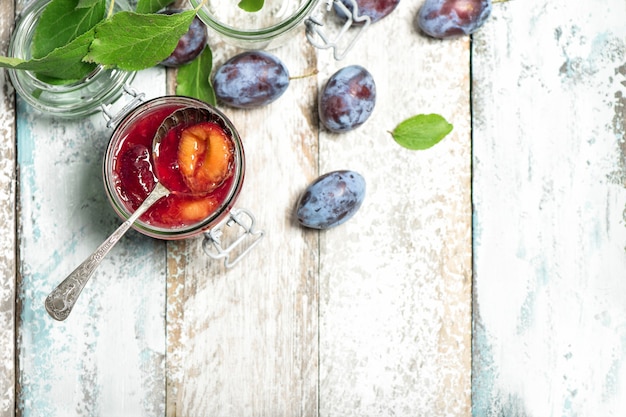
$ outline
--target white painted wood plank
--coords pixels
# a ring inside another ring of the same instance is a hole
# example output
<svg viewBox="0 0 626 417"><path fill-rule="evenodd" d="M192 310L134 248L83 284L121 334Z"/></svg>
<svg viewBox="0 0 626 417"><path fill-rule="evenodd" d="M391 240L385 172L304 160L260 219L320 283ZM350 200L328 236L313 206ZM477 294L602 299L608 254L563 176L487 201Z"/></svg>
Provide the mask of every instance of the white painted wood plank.
<svg viewBox="0 0 626 417"><path fill-rule="evenodd" d="M369 67L379 82L379 111L365 128L341 138L323 133L319 148L315 104L318 85L337 64L321 53L321 77L294 81L286 95L266 109L251 111L227 111L244 136L248 162L247 179L239 205L250 208L268 234L260 249L228 273L201 253L197 240L168 244L167 415L328 415L340 411L359 414L380 410L412 415L423 411L432 414L466 415L469 409L469 231L469 186L468 39L442 45L419 37L412 30L413 4L397 14L409 42L394 44L396 31L389 22L368 36L371 43L352 59ZM72 183L60 192L39 183L49 163L66 175L83 172L88 146L74 154L67 145L61 150L40 139L45 125L54 140L63 129L65 145L84 125L48 124L30 115L21 119L21 130L38 139L35 146L25 145L22 171L29 184L21 199L26 218L22 219L24 270L20 342L20 397L25 413L55 415L70 404L86 414L113 415L118 411L112 398L124 398L127 413L159 408L158 377L149 380L147 369L159 374L159 348L147 349L148 357L137 361L137 347L123 344L134 320L115 320L112 315L136 317L118 298L131 289L105 288L97 284L132 266L128 257L112 258L99 279L90 284L82 298L93 302L77 320L78 306L71 318L77 324L62 331L42 319L43 306L33 303L47 294L41 267L53 271L79 262L101 239L114 220L110 218L95 226L79 215L78 224L62 235L69 222L63 212L79 213L63 201L74 195ZM369 173L376 201L348 226L319 236L317 232L300 230L291 217L297 196L319 173L348 161ZM443 113L456 125L455 133L431 152L413 153L398 147L385 132L415 112ZM301 36L298 42L276 51L294 74L307 74L317 65L316 55ZM153 289L161 245L154 243L157 255L140 254L139 267ZM417 66L387 72L387 62L408 52L419 57ZM115 345L132 354L118 357L123 364L115 363L103 350L115 332L121 336ZM150 380L131 394L125 385L106 385L118 376L120 367L127 370L124 381ZM59 243L76 235L82 244L69 247L62 261L50 242ZM436 61L459 72L422 76ZM322 297L324 328L318 329L319 293ZM60 382L68 391L48 390L47 381ZM88 353L77 365L67 366L76 352ZM225 48L216 53L216 64L233 51ZM83 346L68 348L61 339L78 340ZM406 77L416 80L415 91L406 91ZM137 247L153 247L145 239L135 236ZM318 382L318 353L323 363L322 380ZM390 165L381 164L381 153L394 159ZM354 231L376 238L363 242ZM395 273L391 282L377 281L390 273ZM145 399L149 407L140 410L139 399ZM363 287L358 297L347 291ZM395 189L387 182L388 177L396 179ZM42 262L39 246L47 248ZM352 248L358 256L344 256ZM372 266L362 277L363 265ZM323 352L318 352L318 340L322 341ZM375 308L381 316L368 314ZM88 387L77 392L85 380Z"/></svg>
<svg viewBox="0 0 626 417"><path fill-rule="evenodd" d="M105 259L84 291L69 318L63 322L56 322L48 316L44 308L44 300L48 293L109 235L120 223L107 201L102 183L101 168L105 147L112 132L105 127L104 118L99 114L78 121L58 120L43 116L19 101L17 134L20 183L20 237L18 375L19 390L18 403L20 414L26 416L154 416L163 414L165 401L164 370L165 244L130 232ZM140 73L133 85L152 96L162 94L165 87L164 70L154 69Z"/></svg>
<svg viewBox="0 0 626 417"><path fill-rule="evenodd" d="M225 271L221 262L209 259L201 250L201 242L194 240L168 244L168 377L167 416L317 416L317 286L318 244L316 235L298 228L293 218L293 208L303 185L315 175L317 164L317 123L313 108L316 91L316 78L294 79L285 94L269 106L247 111L221 107L238 129L243 141L246 155L246 178L237 206L251 210L260 228L266 231L263 241L234 268ZM315 55L305 42L303 33L287 45L271 52L284 61L292 75L309 74L315 69ZM215 68L239 51L211 39Z"/></svg>
<svg viewBox="0 0 626 417"><path fill-rule="evenodd" d="M377 103L372 117L358 129L345 134L331 134L325 130L320 131L320 174L337 169L351 169L361 173L367 181L367 197L357 215L342 226L320 233L320 416L367 416L382 415L409 416L467 416L470 412L471 306L471 225L470 178L471 146L469 106L469 38L441 42L428 39L417 33L413 25L420 2L401 2L393 13L370 27L355 49L343 61L333 62L328 53L319 52L320 88L335 70L350 64L360 64L371 72L377 84ZM388 132L404 119L420 113L440 113L454 125L454 131L439 144L426 151L410 151L397 145Z"/></svg>
<svg viewBox="0 0 626 417"><path fill-rule="evenodd" d="M532 0L503 3L494 8L494 17L475 38L473 62L474 86L474 131L475 285L473 409L474 416L622 415L626 407L626 233L625 99L626 95L626 3L622 0L610 0L573 3L562 0Z"/></svg>
<svg viewBox="0 0 626 417"><path fill-rule="evenodd" d="M15 320L16 262L15 258L16 246L15 211L16 188L15 141L15 116L13 91L4 71L0 71L0 188L2 192L0 196L0 249L0 417L10 417L14 415L15 393ZM13 23L14 9L12 0L0 0L0 53L5 54L7 49Z"/></svg>

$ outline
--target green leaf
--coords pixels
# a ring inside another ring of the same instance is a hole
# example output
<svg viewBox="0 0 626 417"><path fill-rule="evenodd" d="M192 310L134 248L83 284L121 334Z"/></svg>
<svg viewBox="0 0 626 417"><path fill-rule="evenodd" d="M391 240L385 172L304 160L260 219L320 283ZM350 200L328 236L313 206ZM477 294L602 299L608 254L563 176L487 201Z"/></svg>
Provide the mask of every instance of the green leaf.
<svg viewBox="0 0 626 417"><path fill-rule="evenodd" d="M94 38L94 31L92 30L78 37L65 46L54 50L43 58L34 58L26 61L21 59L16 58L0 57L0 67L11 68L21 70L27 70L35 72L40 76L70 81L81 79L95 69L97 65L83 62L82 59L88 51L90 44Z"/></svg>
<svg viewBox="0 0 626 417"><path fill-rule="evenodd" d="M241 0L238 4L239 8L240 8L245 11L250 12L256 12L262 9L262 8L264 4L264 0Z"/></svg>
<svg viewBox="0 0 626 417"><path fill-rule="evenodd" d="M97 24L104 19L105 13L105 0L94 0L92 7L77 8L79 0L52 0L45 8L38 22L34 32L31 53L34 58L43 58L55 49L66 45L79 36L91 29Z"/></svg>
<svg viewBox="0 0 626 417"><path fill-rule="evenodd" d="M136 11L138 13L146 14L151 13L155 13L161 10L173 2L172 0L140 0L137 2Z"/></svg>
<svg viewBox="0 0 626 417"><path fill-rule="evenodd" d="M170 15L160 14L152 14L148 15L125 11L116 13L110 18L96 27L96 33L89 52L85 58L85 61L118 67L123 70L136 71L154 66L169 56L176 46L181 36L186 33L196 13L193 9L177 14Z"/></svg>
<svg viewBox="0 0 626 417"><path fill-rule="evenodd" d="M78 4L76 6L77 9L84 8L89 8L97 6L101 1L102 0L78 0Z"/></svg>
<svg viewBox="0 0 626 417"><path fill-rule="evenodd" d="M191 62L178 68L177 73L177 81L176 94L186 96L193 97L204 101L212 105L216 105L216 97L210 79L212 68L212 51L207 45L203 52L195 59Z"/></svg>
<svg viewBox="0 0 626 417"><path fill-rule="evenodd" d="M420 114L405 120L396 126L392 134L397 143L406 148L413 150L422 150L430 148L439 142L453 130L453 125L447 122L445 118L437 114Z"/></svg>

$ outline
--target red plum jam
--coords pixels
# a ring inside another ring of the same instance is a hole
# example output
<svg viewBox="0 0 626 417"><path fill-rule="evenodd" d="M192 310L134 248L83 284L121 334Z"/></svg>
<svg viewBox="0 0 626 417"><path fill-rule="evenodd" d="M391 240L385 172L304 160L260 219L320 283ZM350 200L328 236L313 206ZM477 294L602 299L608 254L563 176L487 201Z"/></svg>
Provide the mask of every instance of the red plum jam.
<svg viewBox="0 0 626 417"><path fill-rule="evenodd" d="M143 202L159 180L171 193L162 198L140 217L133 227L146 235L163 239L181 239L199 234L218 224L230 211L241 189L244 173L244 154L239 135L229 120L218 110L203 102L186 97L166 96L143 103L127 115L114 131L108 147L104 163L104 177L106 190L112 205L121 218L126 219ZM184 113L190 109L203 109L203 120L166 127L160 141L153 146L153 140L164 120L177 111Z"/></svg>

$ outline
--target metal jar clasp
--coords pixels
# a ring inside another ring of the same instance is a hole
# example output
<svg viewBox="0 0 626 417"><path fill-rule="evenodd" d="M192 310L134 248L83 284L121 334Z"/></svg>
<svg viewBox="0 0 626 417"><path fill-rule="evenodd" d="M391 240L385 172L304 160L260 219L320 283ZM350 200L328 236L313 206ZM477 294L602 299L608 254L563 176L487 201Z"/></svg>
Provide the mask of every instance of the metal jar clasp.
<svg viewBox="0 0 626 417"><path fill-rule="evenodd" d="M107 128L111 129L115 128L124 117L132 110L145 101L145 94L136 90L128 84L124 84L123 89L123 93L128 96L128 100L121 109L117 110L114 109L114 104L107 105L103 104L100 106L104 117L107 122Z"/></svg>
<svg viewBox="0 0 626 417"><path fill-rule="evenodd" d="M224 222L204 233L204 239L202 243L202 247L205 253L210 257L214 259L224 259L224 264L226 268L230 268L238 262L255 246L260 242L264 235L264 231L255 229L255 218L249 210L233 208ZM223 245L224 227L236 227L240 230L234 230L236 236L230 238L230 243Z"/></svg>
<svg viewBox="0 0 626 417"><path fill-rule="evenodd" d="M335 7L342 15L346 16L347 19L341 28L332 39L327 34L322 28L324 26L322 13L309 16L305 21L307 40L315 47L321 49L333 48L333 55L336 60L342 60L352 48L363 33L364 30L370 25L371 21L370 17L365 15L359 15L358 5L355 0L348 0L352 6L352 11L340 0L326 0L326 12L330 12L331 8ZM343 42L346 46L342 48L341 40L345 37L351 26L355 26L358 30L347 43Z"/></svg>

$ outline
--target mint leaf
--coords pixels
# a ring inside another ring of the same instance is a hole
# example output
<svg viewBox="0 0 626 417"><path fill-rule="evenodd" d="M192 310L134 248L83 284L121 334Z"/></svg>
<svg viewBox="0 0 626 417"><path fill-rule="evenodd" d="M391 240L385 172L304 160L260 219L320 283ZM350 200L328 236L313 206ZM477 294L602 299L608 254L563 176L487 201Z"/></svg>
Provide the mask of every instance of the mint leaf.
<svg viewBox="0 0 626 417"><path fill-rule="evenodd" d="M0 57L0 67L11 68L21 70L28 70L37 73L37 75L70 81L81 79L95 69L96 65L82 62L82 58L88 52L89 46L94 38L94 31L92 30L78 37L65 46L54 50L43 58L34 58L27 61L16 58Z"/></svg>
<svg viewBox="0 0 626 417"><path fill-rule="evenodd" d="M262 9L262 8L264 4L264 0L241 0L238 4L239 8L240 8L245 11L250 12L256 12Z"/></svg>
<svg viewBox="0 0 626 417"><path fill-rule="evenodd" d="M453 126L449 123L441 115L435 114L420 114L405 120L396 126L392 133L392 135L397 143L406 148L413 150L422 150L430 148L442 140L448 134L453 130Z"/></svg>
<svg viewBox="0 0 626 417"><path fill-rule="evenodd" d="M136 11L138 13L145 14L158 12L159 11L167 6L172 3L172 0L140 0L137 2Z"/></svg>
<svg viewBox="0 0 626 417"><path fill-rule="evenodd" d="M34 31L31 51L33 58L43 58L55 49L64 46L79 36L83 34L92 28L98 23L104 19L105 13L105 0L92 1L94 6L76 9L80 0L52 0L44 9Z"/></svg>
<svg viewBox="0 0 626 417"><path fill-rule="evenodd" d="M213 105L216 105L216 97L210 79L212 68L212 50L207 46L199 56L191 62L178 68L177 73L177 81L176 94L196 98Z"/></svg>
<svg viewBox="0 0 626 417"><path fill-rule="evenodd" d="M175 48L181 36L188 31L189 26L196 14L194 9L177 14L170 15L160 14L152 14L148 15L125 11L116 13L96 27L95 39L92 43L89 53L85 56L85 61L111 66L116 66L122 70L135 71L151 67L168 57Z"/></svg>

